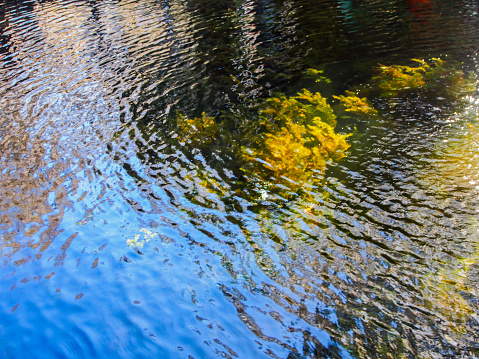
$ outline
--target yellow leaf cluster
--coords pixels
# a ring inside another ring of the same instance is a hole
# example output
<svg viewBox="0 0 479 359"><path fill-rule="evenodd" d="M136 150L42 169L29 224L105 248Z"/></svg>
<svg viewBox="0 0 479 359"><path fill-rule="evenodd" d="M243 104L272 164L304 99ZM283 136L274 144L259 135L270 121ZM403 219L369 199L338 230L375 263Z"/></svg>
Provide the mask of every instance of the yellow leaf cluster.
<svg viewBox="0 0 479 359"><path fill-rule="evenodd" d="M177 124L179 140L194 147L199 148L209 145L215 140L219 131L218 125L213 117L208 117L202 112L202 117L190 119L180 114L177 117Z"/></svg>
<svg viewBox="0 0 479 359"><path fill-rule="evenodd" d="M269 99L266 108L262 111L263 121L267 131L258 135L253 148L242 148L243 159L256 165L256 172L260 174L264 172L261 168L271 171L274 177L278 179L285 179L294 184L301 185L308 181L314 173L323 173L328 159L341 159L350 145L346 141L347 136L335 133L336 118L331 107L320 93L312 93L308 90L304 90L293 97L287 97L283 95Z"/></svg>
<svg viewBox="0 0 479 359"><path fill-rule="evenodd" d="M261 111L262 115L266 117L272 125L283 126L289 122L301 122L305 123L310 122L315 118L319 117L324 122L334 127L336 124L336 117L326 99L319 92L313 93L305 89L295 96L287 97L281 94L277 97L270 98L266 101L265 108Z"/></svg>
<svg viewBox="0 0 479 359"><path fill-rule="evenodd" d="M341 105L345 108L345 111L358 115L368 116L373 115L377 115L378 113L376 109L372 106L366 97L361 98L356 95L352 92L346 90L346 95L336 96L332 97L339 100Z"/></svg>
<svg viewBox="0 0 479 359"><path fill-rule="evenodd" d="M431 71L431 67L425 62L421 62L420 67L413 67L402 65L392 65L390 66L380 65L378 69L379 73L377 76L373 77L373 81L377 81L380 89L387 93L393 93L407 89L415 89L424 86L426 82L425 83L424 75L429 71Z"/></svg>
<svg viewBox="0 0 479 359"><path fill-rule="evenodd" d="M395 65L386 66L381 64L377 69L377 75L372 78L371 84L381 90L383 97L395 96L405 90L415 90L419 89L432 90L437 95L454 99L466 93L472 93L475 89L475 82L473 78L466 78L463 72L457 69L452 65L441 59L437 58L433 58L427 61L418 59L411 59L419 65L417 66Z"/></svg>

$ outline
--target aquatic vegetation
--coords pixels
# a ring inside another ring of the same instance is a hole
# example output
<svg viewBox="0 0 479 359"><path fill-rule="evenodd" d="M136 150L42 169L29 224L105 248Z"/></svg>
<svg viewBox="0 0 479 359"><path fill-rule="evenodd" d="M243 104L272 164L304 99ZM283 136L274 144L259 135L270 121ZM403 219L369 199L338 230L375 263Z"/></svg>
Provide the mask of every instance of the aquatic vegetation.
<svg viewBox="0 0 479 359"><path fill-rule="evenodd" d="M372 79L370 85L374 88L378 88L381 92L380 97L394 97L406 92L414 90L422 90L427 93L433 91L436 97L443 97L449 100L455 99L465 94L470 93L475 90L475 82L472 77L467 77L462 70L456 68L454 64L438 58L433 58L428 61L417 59L412 59L418 66L396 65L379 65L376 70L377 74Z"/></svg>
<svg viewBox="0 0 479 359"><path fill-rule="evenodd" d="M374 108L370 102L366 97L360 98L354 93L350 91L345 92L346 95L336 96L332 96L337 100L339 100L340 104L344 109L348 113L367 117L374 116L378 115L378 111Z"/></svg>
<svg viewBox="0 0 479 359"><path fill-rule="evenodd" d="M320 82L331 83L332 81L328 77L324 76L323 77L324 70L320 70L311 68L306 71L306 76L314 77L316 80L316 82Z"/></svg>
<svg viewBox="0 0 479 359"><path fill-rule="evenodd" d="M379 117L378 113L369 100L376 97L389 98L416 91L427 94L432 94L437 98L456 99L465 93L473 91L475 87L471 80L453 65L441 59L434 58L428 61L417 59L411 59L418 66L398 65L380 65L369 83L352 91L346 91L344 95L332 96L339 104L334 109L321 94L304 89L294 96L279 95L265 100L257 119L232 118L224 115L218 120L203 113L202 117L190 119L180 114L177 117L177 126L180 143L186 144L194 148L207 149L216 141L222 140L222 145L231 148L239 148L236 158L241 164L243 172L263 180L274 180L294 187L301 186L321 178L329 161L338 160L345 156L350 145L345 141L348 136L335 131L337 117L366 120ZM316 77L319 82L329 82L321 70L309 69L306 75ZM226 128L235 128L235 135L227 134Z"/></svg>
<svg viewBox="0 0 479 359"><path fill-rule="evenodd" d="M202 116L203 117L190 119L179 113L177 117L177 124L179 137L179 141L197 148L203 148L211 144L217 136L220 128L213 117L208 117L203 111Z"/></svg>
<svg viewBox="0 0 479 359"><path fill-rule="evenodd" d="M294 96L288 97L281 95L267 100L264 108L261 113L261 124L265 130L256 135L252 142L252 146L242 147L242 156L250 165L246 171L251 171L251 165L256 174L263 175L269 170L277 180L282 179L293 185L303 185L310 179L313 174L323 174L328 159L338 160L344 156L349 145L346 141L347 135L335 133L336 117L331 107L320 93L312 93L306 89Z"/></svg>
<svg viewBox="0 0 479 359"><path fill-rule="evenodd" d="M425 85L425 75L431 72L432 68L424 60L412 59L420 64L420 66L416 67L401 65L390 65L392 66L380 65L378 68L378 74L372 79L383 92L384 90L384 95L393 95L398 92L407 89L412 89L421 87Z"/></svg>
<svg viewBox="0 0 479 359"><path fill-rule="evenodd" d="M319 179L329 160L338 160L344 157L349 146L345 139L349 136L335 132L336 116L328 102L319 92L313 93L305 89L294 96L288 97L282 94L265 100L263 105L256 118L249 120L232 118L231 114L224 114L218 121L203 112L202 117L190 119L180 114L176 118L179 142L201 150L209 150L215 142L232 149L237 149L234 156L239 163L244 173L264 180L274 178L274 181L286 182L290 185L302 185L308 182L314 173ZM359 114L375 111L365 100L349 94L339 97L351 113L355 111ZM228 126L235 129L234 134L227 130Z"/></svg>
<svg viewBox="0 0 479 359"><path fill-rule="evenodd" d="M316 118L320 118L322 122L326 123L332 126L336 126L336 117L330 105L328 104L327 99L317 92L313 93L304 89L295 96L288 97L282 94L278 96L266 100L263 111L261 111L263 120L268 120L272 125L281 126L291 122L301 122L306 123Z"/></svg>

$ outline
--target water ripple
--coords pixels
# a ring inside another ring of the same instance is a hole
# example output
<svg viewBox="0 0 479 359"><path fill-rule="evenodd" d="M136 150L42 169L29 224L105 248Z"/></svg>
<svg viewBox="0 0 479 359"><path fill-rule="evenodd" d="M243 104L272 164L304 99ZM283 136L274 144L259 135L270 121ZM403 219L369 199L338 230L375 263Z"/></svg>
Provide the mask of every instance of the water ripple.
<svg viewBox="0 0 479 359"><path fill-rule="evenodd" d="M129 357L332 358L401 356L448 357L477 354L478 330L477 279L478 109L476 97L461 107L421 98L374 100L382 115L375 123L357 123L348 156L339 163L329 165L320 188L298 191L273 182L269 187L241 172L232 150L214 143L209 153L181 142L175 126L177 111L191 118L204 113L217 119L223 114L241 115L244 122L261 100L280 90L289 94L304 86L321 86L303 78L304 69L324 67L334 84L326 91L335 92L369 77L377 63L448 54L477 70L477 2L470 0L458 4L445 1L298 1L281 3L273 1L103 1L9 1L0 8L0 249L2 290L7 294L0 304L1 354L19 357L125 358Z"/></svg>

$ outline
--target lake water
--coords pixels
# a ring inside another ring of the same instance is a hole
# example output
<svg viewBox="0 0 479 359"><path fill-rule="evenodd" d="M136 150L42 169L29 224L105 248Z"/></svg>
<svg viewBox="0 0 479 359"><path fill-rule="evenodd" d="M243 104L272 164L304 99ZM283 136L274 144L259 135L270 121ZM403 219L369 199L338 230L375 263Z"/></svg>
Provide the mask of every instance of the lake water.
<svg viewBox="0 0 479 359"><path fill-rule="evenodd" d="M232 149L219 142L201 150L178 140L177 116L235 117L228 129L233 135L241 130L240 122L254 121L254 109L277 92L293 95L304 87L331 96L368 81L379 64L410 64L410 58L440 58L462 63L464 73L477 74L479 67L479 1L421 0L178 1L174 0L37 1L2 0L0 8L0 358L451 358L479 356L479 95L472 93L453 104L441 98L403 96L387 103L371 99L381 110L376 120L354 122L338 117L337 132L351 133L347 156L327 165L321 187L302 191L272 181L264 182L243 173ZM323 88L304 74L308 68L322 69L332 83Z"/></svg>

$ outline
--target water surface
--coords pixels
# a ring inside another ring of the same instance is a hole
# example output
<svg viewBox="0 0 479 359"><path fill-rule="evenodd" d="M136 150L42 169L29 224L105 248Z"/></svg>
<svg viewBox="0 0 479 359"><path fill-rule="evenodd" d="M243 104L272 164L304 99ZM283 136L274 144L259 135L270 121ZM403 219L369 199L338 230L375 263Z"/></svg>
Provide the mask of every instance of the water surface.
<svg viewBox="0 0 479 359"><path fill-rule="evenodd" d="M190 117L229 113L254 122L253 108L278 91L291 95L303 87L317 90L321 86L305 76L306 68L321 68L332 81L325 91L328 96L368 80L377 64L407 63L410 59L439 57L462 62L466 72L477 72L479 35L477 0L452 1L182 1L105 1L7 1L0 4L0 265L2 299L0 303L0 355L7 358L412 358L474 357L479 351L479 243L478 224L479 198L479 97L473 94L460 103L448 103L440 99L400 98L374 121L354 123L339 119L338 132L353 132L347 157L328 166L322 187L306 193L285 189L292 197L285 198L279 183L261 183L242 175L230 149L215 145L207 153L178 141L174 121L178 112Z"/></svg>

